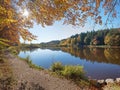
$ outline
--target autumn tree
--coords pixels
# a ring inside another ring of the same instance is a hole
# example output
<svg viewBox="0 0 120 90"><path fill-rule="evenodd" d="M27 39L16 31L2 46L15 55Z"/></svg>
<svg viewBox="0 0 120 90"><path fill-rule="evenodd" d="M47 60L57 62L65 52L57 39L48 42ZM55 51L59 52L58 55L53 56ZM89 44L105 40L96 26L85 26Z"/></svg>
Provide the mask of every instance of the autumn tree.
<svg viewBox="0 0 120 90"><path fill-rule="evenodd" d="M28 30L28 29L32 27L34 22L35 22L42 25L43 27L47 25L52 25L55 21L59 20L63 20L64 22L64 24L70 24L75 25L84 26L88 19L91 18L96 24L100 24L101 25L103 23L101 14L103 11L105 16L106 15L107 16L106 21L104 24L107 25L112 16L112 18L116 18L119 12L117 8L119 8L120 4L119 6L120 1L118 0L0 0L0 38L2 38L9 39L9 40L18 44L20 36L25 40L29 40L30 41L35 38ZM22 15L24 11L25 10L26 10L29 12L29 16L27 17L23 17Z"/></svg>
<svg viewBox="0 0 120 90"><path fill-rule="evenodd" d="M104 41L106 45L115 46L120 46L120 30L118 29L119 30L114 29L112 30L110 30L108 34L106 36Z"/></svg>
<svg viewBox="0 0 120 90"><path fill-rule="evenodd" d="M30 40L34 39L34 36L24 27L28 27L33 24L29 22L30 21L25 20L17 14L11 3L11 0L1 0L0 3L0 38L3 38L10 41L11 42L7 42L7 44L14 45L18 44L17 45L20 43L19 40L20 36L25 40Z"/></svg>

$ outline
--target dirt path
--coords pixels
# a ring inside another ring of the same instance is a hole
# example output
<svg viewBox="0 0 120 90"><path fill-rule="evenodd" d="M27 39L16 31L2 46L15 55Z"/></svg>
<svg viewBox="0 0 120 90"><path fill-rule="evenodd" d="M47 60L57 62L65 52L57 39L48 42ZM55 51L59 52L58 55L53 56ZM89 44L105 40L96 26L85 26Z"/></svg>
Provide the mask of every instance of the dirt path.
<svg viewBox="0 0 120 90"><path fill-rule="evenodd" d="M13 75L15 78L16 81L17 79L16 86L13 88L16 90L82 90L79 87L72 82L65 79L61 79L56 77L54 77L50 75L43 70L41 71L30 68L29 68L28 64L21 60L20 60L14 56L10 54L8 54L7 57L8 58L10 59L8 60L13 71Z"/></svg>

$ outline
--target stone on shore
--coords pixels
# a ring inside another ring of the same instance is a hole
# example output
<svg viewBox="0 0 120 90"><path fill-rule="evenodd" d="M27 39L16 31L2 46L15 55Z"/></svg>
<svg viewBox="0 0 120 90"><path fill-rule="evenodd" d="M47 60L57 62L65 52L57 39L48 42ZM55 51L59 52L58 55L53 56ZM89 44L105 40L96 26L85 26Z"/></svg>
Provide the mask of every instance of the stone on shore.
<svg viewBox="0 0 120 90"><path fill-rule="evenodd" d="M107 79L104 81L108 84L109 83L114 83L114 80L112 79Z"/></svg>
<svg viewBox="0 0 120 90"><path fill-rule="evenodd" d="M116 82L119 83L120 83L120 78L116 78Z"/></svg>
<svg viewBox="0 0 120 90"><path fill-rule="evenodd" d="M104 80L98 80L97 82L101 84L104 83Z"/></svg>

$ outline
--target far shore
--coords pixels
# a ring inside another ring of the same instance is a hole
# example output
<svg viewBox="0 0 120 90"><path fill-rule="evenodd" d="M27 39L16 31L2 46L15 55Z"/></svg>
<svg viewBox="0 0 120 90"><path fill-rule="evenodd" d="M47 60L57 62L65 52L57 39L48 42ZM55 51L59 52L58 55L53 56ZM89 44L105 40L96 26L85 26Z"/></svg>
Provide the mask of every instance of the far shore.
<svg viewBox="0 0 120 90"><path fill-rule="evenodd" d="M23 44L19 47L26 48L49 48L47 47L54 48L62 48L63 47L72 48L70 47L75 48L87 48L85 47L94 48L120 48L120 46L116 46L104 45L83 45L79 46L75 45L71 46L66 46L62 45L64 46L56 45L49 45L48 43L48 45L34 44Z"/></svg>
<svg viewBox="0 0 120 90"><path fill-rule="evenodd" d="M84 47L95 48L120 48L120 46L113 46L101 45L89 45Z"/></svg>

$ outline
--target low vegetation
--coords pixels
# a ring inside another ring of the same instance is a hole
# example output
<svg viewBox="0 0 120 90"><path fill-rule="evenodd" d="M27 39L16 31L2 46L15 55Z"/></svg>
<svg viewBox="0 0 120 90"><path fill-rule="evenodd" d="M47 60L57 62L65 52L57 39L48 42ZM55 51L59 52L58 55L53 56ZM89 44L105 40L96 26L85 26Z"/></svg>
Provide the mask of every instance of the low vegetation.
<svg viewBox="0 0 120 90"><path fill-rule="evenodd" d="M53 64L50 69L52 70L50 71L57 73L55 74L61 75L68 79L71 79L76 81L76 80L80 81L81 80L87 80L86 75L85 77L85 73L82 66L78 65L77 66L67 65L63 66L62 63L58 62L54 63Z"/></svg>
<svg viewBox="0 0 120 90"><path fill-rule="evenodd" d="M85 72L83 68L83 66L77 65L78 66L66 65L62 65L62 63L58 62L52 64L50 69L52 72L54 74L62 78L65 78L71 80L75 83L82 88L89 88L87 87L92 88L90 87L94 88L92 87L96 88L100 88L98 87L94 84L92 83L94 82L89 81L89 79L85 76Z"/></svg>
<svg viewBox="0 0 120 90"><path fill-rule="evenodd" d="M85 77L84 73L83 68L82 66L65 66L64 70L62 71L62 75L66 77L67 78L73 79L76 80L84 79Z"/></svg>
<svg viewBox="0 0 120 90"><path fill-rule="evenodd" d="M64 65L63 67L62 63L58 62L57 63L53 63L51 67L51 70L54 72L62 72L60 71L64 70Z"/></svg>

